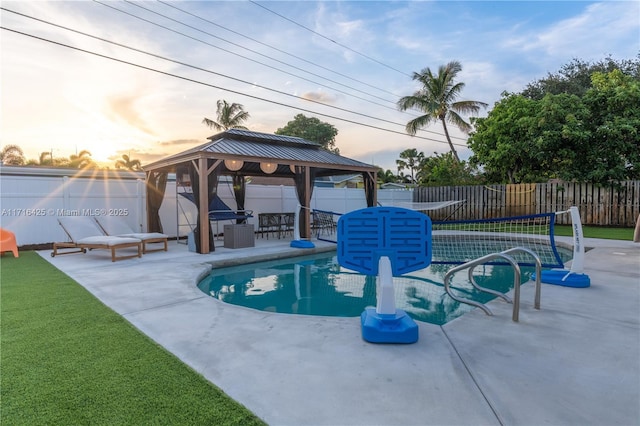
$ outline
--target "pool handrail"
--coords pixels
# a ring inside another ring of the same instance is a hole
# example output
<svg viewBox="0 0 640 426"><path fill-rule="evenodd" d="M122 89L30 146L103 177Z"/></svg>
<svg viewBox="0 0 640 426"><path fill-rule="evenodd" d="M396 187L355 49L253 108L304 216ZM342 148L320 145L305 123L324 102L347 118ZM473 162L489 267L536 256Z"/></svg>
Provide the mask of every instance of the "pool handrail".
<svg viewBox="0 0 640 426"><path fill-rule="evenodd" d="M524 247L515 247L498 253L489 254L450 269L445 275L444 280L444 287L448 295L458 302L465 303L481 308L487 315L494 315L486 305L472 300L459 297L452 293L450 289L449 283L451 276L457 272L468 268L468 277L473 287L481 291L489 293L502 298L509 303L512 303L510 298L503 294L494 290L479 286L476 282L473 273L474 269L488 261L499 257L504 259L511 264L514 269L514 305L512 318L515 323L519 320L520 290L521 280L521 275L519 266L515 260L508 255L519 252L528 254L534 258L536 270L535 277L535 287L534 308L540 310L541 288L541 272L542 266L540 258L536 253L529 249Z"/></svg>
<svg viewBox="0 0 640 426"><path fill-rule="evenodd" d="M509 255L502 253L492 253L454 267L447 271L444 278L444 287L447 294L455 300L461 303L465 303L482 309L487 315L492 316L493 312L484 304L472 300L459 297L451 292L449 283L451 278L455 273L468 268L473 268L486 262L494 259L501 258L507 261L514 268L514 298L513 302L508 297L503 294L493 290L478 286L475 282L475 280L471 280L472 285L479 290L493 294L506 300L508 303L513 303L513 308L512 319L515 323L519 321L520 286L521 278L521 273L520 268L516 261Z"/></svg>
<svg viewBox="0 0 640 426"><path fill-rule="evenodd" d="M527 248L523 247L515 247L501 252L507 254L518 252L522 252L528 254L534 258L535 264L535 289L534 304L534 308L538 310L540 309L541 291L541 279L542 263L540 257L533 251Z"/></svg>

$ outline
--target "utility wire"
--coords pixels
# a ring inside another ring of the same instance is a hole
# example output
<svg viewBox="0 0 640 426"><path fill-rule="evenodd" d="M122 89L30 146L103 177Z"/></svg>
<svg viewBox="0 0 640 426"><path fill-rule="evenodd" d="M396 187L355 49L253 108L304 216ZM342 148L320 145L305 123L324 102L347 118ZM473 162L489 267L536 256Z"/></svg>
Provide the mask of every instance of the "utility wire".
<svg viewBox="0 0 640 426"><path fill-rule="evenodd" d="M172 77L186 81L254 99L285 107L302 111L345 122L399 135L407 136L406 133L368 124L363 123L348 119L314 111L267 99L226 88L164 71L98 53L62 43L2 26L0 26L0 29L8 31L38 40L84 53L94 56L128 65L151 72ZM415 138L446 144L447 142L420 136L412 136Z"/></svg>
<svg viewBox="0 0 640 426"><path fill-rule="evenodd" d="M264 86L234 77L199 67L180 61L146 51L116 42L64 26L8 9L0 6L0 9L11 13L49 25L107 43L126 49L156 58L194 69L200 71L215 75L269 91L286 96L314 103L345 112L357 115L379 121L401 126L404 124L376 117L370 115L347 109L315 100L305 98L275 89ZM439 135L436 131L435 134Z"/></svg>
<svg viewBox="0 0 640 426"><path fill-rule="evenodd" d="M120 9L97 0L92 0L96 3L155 26L193 40L223 51L246 60L253 62L283 73L330 89L381 107L397 111L397 109L361 97L323 84L300 76L242 55L212 44L205 41L157 23ZM181 22L133 3L127 2L150 12L164 17L170 20L181 24L195 30L235 45L237 44L228 41L187 24ZM424 129L420 129L421 132L429 133L441 136L446 136L441 133L432 130ZM466 138L451 136L451 139L456 139L466 141ZM418 117L406 111L401 111L414 117ZM320 103L316 101L306 98L302 98L309 101ZM266 56L258 52L253 52L263 56ZM382 98L378 98L390 102L395 103ZM349 111L355 114L359 114L352 111ZM344 86L347 87L354 89L349 86ZM325 78L321 76L319 78ZM324 105L330 105L322 103Z"/></svg>
<svg viewBox="0 0 640 426"><path fill-rule="evenodd" d="M325 70L337 75L358 83L391 95L398 97L398 95L385 89L357 79L330 68L283 50L275 46L266 43L221 25L217 23L180 8L168 2L161 0L156 0L157 2L200 20L217 27L254 42L301 61Z"/></svg>
<svg viewBox="0 0 640 426"><path fill-rule="evenodd" d="M149 9L137 3L133 3L127 0L125 2L146 11L185 26L189 28L253 53L278 63L323 79L335 84L383 101L396 105L395 101L376 96L369 93L303 69L279 60L259 52L220 37L162 14ZM290 75L320 85L347 95L356 97L359 99L374 103L376 105L395 110L396 108L370 101L368 99L353 95L347 92L330 87L318 82L304 78L294 74L286 72ZM186 35L169 28L145 19L107 4L94 0L94 2L108 7L144 21L181 35ZM190 38L220 49L226 52L239 56L243 58L271 68L281 72L285 71L247 57L205 42L196 38L190 37Z"/></svg>
<svg viewBox="0 0 640 426"><path fill-rule="evenodd" d="M253 4L275 15L300 27L312 33L333 43L365 58L376 63L406 76L410 77L412 76L391 66L379 61L372 57L353 49L330 38L320 33L278 13L260 4L253 0L248 0Z"/></svg>

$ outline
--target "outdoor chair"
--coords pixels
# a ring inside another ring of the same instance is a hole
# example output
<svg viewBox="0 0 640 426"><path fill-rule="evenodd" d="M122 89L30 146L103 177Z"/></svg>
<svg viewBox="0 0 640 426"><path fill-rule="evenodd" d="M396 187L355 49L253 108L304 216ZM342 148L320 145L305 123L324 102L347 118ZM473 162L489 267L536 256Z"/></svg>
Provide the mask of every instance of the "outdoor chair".
<svg viewBox="0 0 640 426"><path fill-rule="evenodd" d="M273 234L277 233L279 239L280 238L281 224L282 213L259 213L258 216L258 221L259 225L258 230L263 239L265 234L267 235L267 239L269 238L269 234Z"/></svg>
<svg viewBox="0 0 640 426"><path fill-rule="evenodd" d="M0 255L7 251L11 251L16 259L19 256L15 234L7 230L0 228Z"/></svg>
<svg viewBox="0 0 640 426"><path fill-rule="evenodd" d="M293 235L295 227L295 213L283 213L281 218L282 222L282 228L281 228L283 235L287 235L289 234Z"/></svg>
<svg viewBox="0 0 640 426"><path fill-rule="evenodd" d="M332 214L328 212L318 211L313 211L312 214L313 225L312 226L319 236L324 234L325 235L332 235L336 233L337 225L333 218Z"/></svg>
<svg viewBox="0 0 640 426"><path fill-rule="evenodd" d="M109 236L105 235L103 231L95 220L87 216L66 216L58 218L59 223L69 238L71 242L61 242L53 244L52 258L58 255L76 253L86 253L87 249L106 249L110 250L112 263L113 261L137 257L141 257L142 253L142 241L137 238ZM116 251L122 249L127 249L130 248L137 248L137 253L116 256ZM60 249L78 249L61 252Z"/></svg>
<svg viewBox="0 0 640 426"><path fill-rule="evenodd" d="M158 251L168 251L168 235L155 232L150 233L136 232L129 226L123 218L119 217L99 217L95 219L105 235L123 237L135 238L142 241L142 250L143 254ZM151 249L148 248L148 244L161 244L164 246Z"/></svg>

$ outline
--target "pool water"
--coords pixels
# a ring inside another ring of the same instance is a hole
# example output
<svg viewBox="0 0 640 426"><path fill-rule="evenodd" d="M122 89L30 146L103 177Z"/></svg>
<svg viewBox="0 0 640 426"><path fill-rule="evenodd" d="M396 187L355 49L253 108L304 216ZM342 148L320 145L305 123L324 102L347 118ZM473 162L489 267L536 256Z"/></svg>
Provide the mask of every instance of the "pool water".
<svg viewBox="0 0 640 426"><path fill-rule="evenodd" d="M316 255L262 262L214 270L197 285L203 292L224 302L264 311L291 314L349 317L358 317L366 307L376 306L376 277L365 276L344 268L338 264L335 251ZM470 305L458 303L447 295L443 286L444 275L453 265L432 265L428 268L400 277L394 277L396 308L404 310L415 320L441 325L473 309ZM475 268L475 280L479 285L507 293L513 286L513 271L510 266L498 265L486 265ZM493 299L491 295L479 292L470 284L465 270L454 275L451 284L454 291L460 296L485 303ZM522 282L526 283L534 271L533 267L521 267Z"/></svg>

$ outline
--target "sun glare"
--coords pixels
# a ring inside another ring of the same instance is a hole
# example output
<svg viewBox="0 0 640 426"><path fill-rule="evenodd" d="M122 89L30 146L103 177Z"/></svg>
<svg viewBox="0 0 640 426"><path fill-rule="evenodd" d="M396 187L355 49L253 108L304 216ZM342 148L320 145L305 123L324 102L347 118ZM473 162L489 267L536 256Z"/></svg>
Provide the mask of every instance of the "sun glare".
<svg viewBox="0 0 640 426"><path fill-rule="evenodd" d="M86 149L91 152L91 157L95 162L107 165L113 166L114 160L110 160L109 157L115 156L117 148L114 144L104 143L106 144L98 143L93 143Z"/></svg>

